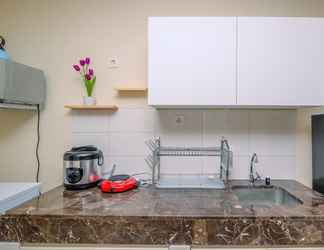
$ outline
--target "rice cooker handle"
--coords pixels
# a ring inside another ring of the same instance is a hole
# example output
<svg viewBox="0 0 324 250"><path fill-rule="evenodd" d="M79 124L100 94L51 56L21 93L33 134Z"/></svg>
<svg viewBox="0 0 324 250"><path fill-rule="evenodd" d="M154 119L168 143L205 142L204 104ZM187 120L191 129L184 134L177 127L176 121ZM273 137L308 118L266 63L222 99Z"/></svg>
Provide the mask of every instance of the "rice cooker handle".
<svg viewBox="0 0 324 250"><path fill-rule="evenodd" d="M87 145L87 146L74 147L73 146L72 151L96 151L97 149L96 147L91 145Z"/></svg>
<svg viewBox="0 0 324 250"><path fill-rule="evenodd" d="M100 149L99 152L98 165L101 166L102 166L104 162L104 158L103 153Z"/></svg>
<svg viewBox="0 0 324 250"><path fill-rule="evenodd" d="M4 49L5 44L5 40L0 34L0 49Z"/></svg>

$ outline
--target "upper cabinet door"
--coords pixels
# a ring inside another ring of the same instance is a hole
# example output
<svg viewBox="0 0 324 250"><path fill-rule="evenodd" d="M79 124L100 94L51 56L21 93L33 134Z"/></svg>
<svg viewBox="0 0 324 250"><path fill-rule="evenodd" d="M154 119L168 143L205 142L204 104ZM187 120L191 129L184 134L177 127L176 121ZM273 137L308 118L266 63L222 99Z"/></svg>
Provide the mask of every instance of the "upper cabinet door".
<svg viewBox="0 0 324 250"><path fill-rule="evenodd" d="M236 17L150 17L148 31L149 32L148 73L149 90L148 97L149 105L162 106L199 106L232 105L236 104Z"/></svg>
<svg viewBox="0 0 324 250"><path fill-rule="evenodd" d="M238 105L291 106L315 106L324 104L324 18L302 18L280 17L238 17Z"/></svg>

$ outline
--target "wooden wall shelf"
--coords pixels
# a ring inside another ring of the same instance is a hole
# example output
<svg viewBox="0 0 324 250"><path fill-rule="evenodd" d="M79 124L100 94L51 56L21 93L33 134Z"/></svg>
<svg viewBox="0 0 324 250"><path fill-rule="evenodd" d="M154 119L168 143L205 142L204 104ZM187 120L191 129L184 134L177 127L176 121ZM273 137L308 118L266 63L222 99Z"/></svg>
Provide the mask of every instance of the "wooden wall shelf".
<svg viewBox="0 0 324 250"><path fill-rule="evenodd" d="M118 109L118 107L114 105L82 105L66 105L63 107L73 110L104 110L117 111Z"/></svg>
<svg viewBox="0 0 324 250"><path fill-rule="evenodd" d="M145 92L149 89L145 86L115 86L114 89L120 92Z"/></svg>

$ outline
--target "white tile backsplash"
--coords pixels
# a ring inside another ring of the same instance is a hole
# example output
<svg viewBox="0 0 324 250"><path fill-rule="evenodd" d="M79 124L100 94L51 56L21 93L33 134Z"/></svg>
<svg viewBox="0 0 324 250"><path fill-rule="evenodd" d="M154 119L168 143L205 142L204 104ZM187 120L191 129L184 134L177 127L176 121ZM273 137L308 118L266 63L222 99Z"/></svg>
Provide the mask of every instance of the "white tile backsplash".
<svg viewBox="0 0 324 250"><path fill-rule="evenodd" d="M144 141L154 136L160 136L162 145L187 146L218 146L223 135L227 138L234 153L233 164L231 171L231 178L238 179L248 179L250 155L255 151L259 157L257 168L262 176L270 176L274 178L294 179L296 174L296 148L296 111L292 110L157 110L149 108L135 107L123 107L113 114L105 112L73 112L72 119L72 145L94 144L103 150L106 158L105 168L110 169L113 163L117 164L117 173L134 173L150 171L144 160L145 156L149 153ZM206 157L198 158L183 158L171 157L167 158L161 157L161 171L166 174L180 173L185 174L213 174L219 171L219 158Z"/></svg>
<svg viewBox="0 0 324 250"><path fill-rule="evenodd" d="M203 113L203 129L202 133L203 137L203 142L204 146L213 146L218 145L220 140L222 136L226 136L228 133L227 114L227 110L209 110L204 112Z"/></svg>
<svg viewBox="0 0 324 250"><path fill-rule="evenodd" d="M109 131L114 132L154 132L154 123L156 112L157 111L148 109L148 110L136 108L124 108L113 114L111 116L109 120Z"/></svg>
<svg viewBox="0 0 324 250"><path fill-rule="evenodd" d="M144 175L144 174L141 176L146 176L150 175L151 171L149 167L145 164L144 157L138 156L133 157L131 156L115 156L105 155L104 171L107 172L107 171L111 171L113 164L116 164L116 170L114 174L124 174L126 173L131 175L134 174L145 172L148 174Z"/></svg>
<svg viewBox="0 0 324 250"><path fill-rule="evenodd" d="M203 159L199 157L192 157L194 158L188 157L176 157L172 156L174 157L161 157L161 166L163 166L161 169L161 174L180 174L178 173L185 174L200 174L202 173L203 165Z"/></svg>
<svg viewBox="0 0 324 250"><path fill-rule="evenodd" d="M233 167L230 172L231 177L234 179L248 179L249 177L249 176L250 156L234 156L233 159ZM259 163L262 164L262 162Z"/></svg>
<svg viewBox="0 0 324 250"><path fill-rule="evenodd" d="M259 162L256 166L256 170L260 173L262 177L270 176L271 178L282 179L295 179L296 175L296 158L292 156L259 156Z"/></svg>
<svg viewBox="0 0 324 250"><path fill-rule="evenodd" d="M72 133L72 145L75 146L93 145L97 146L100 150L102 150L105 155L108 151L109 139L107 134L105 133Z"/></svg>
<svg viewBox="0 0 324 250"><path fill-rule="evenodd" d="M109 149L109 155L114 156L144 156L148 155L150 151L147 147L144 142L149 139L153 137L153 133L133 132L112 132L111 134L110 132Z"/></svg>
<svg viewBox="0 0 324 250"><path fill-rule="evenodd" d="M220 164L220 158L218 157L202 157L202 165L203 163L202 170L202 174L209 175L215 174L215 173L219 174Z"/></svg>
<svg viewBox="0 0 324 250"><path fill-rule="evenodd" d="M250 139L250 154L256 152L259 154L271 156L271 155L282 156L294 156L296 151L296 112L287 110L269 111L260 110L256 111L250 111L249 115L250 125L250 129L249 133Z"/></svg>
<svg viewBox="0 0 324 250"><path fill-rule="evenodd" d="M223 135L227 138L230 143L231 148L235 155L248 155L249 151L249 115L248 111L242 110L210 110L204 112L203 129L203 141L205 146L217 146Z"/></svg>
<svg viewBox="0 0 324 250"><path fill-rule="evenodd" d="M157 117L155 133L161 137L161 141L164 145L183 146L202 146L202 141L203 115L203 111L197 110L159 110L157 113ZM183 123L177 123L177 117L183 118Z"/></svg>
<svg viewBox="0 0 324 250"><path fill-rule="evenodd" d="M109 113L106 111L73 111L72 114L72 132L82 132L86 133L87 132L91 133L100 132L106 132L108 131L109 123Z"/></svg>

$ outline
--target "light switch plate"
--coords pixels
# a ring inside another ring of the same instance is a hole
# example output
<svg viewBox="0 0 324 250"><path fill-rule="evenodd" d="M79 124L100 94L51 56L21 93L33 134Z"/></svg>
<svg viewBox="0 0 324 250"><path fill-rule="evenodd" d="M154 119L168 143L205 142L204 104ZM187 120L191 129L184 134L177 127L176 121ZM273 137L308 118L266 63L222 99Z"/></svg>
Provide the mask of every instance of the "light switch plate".
<svg viewBox="0 0 324 250"><path fill-rule="evenodd" d="M189 245L170 245L169 248L169 250L191 250L191 246Z"/></svg>

